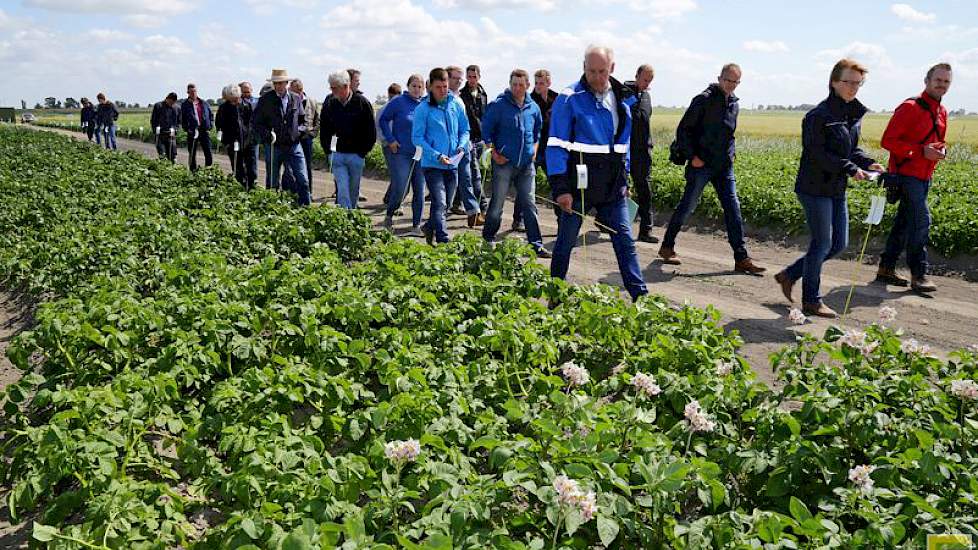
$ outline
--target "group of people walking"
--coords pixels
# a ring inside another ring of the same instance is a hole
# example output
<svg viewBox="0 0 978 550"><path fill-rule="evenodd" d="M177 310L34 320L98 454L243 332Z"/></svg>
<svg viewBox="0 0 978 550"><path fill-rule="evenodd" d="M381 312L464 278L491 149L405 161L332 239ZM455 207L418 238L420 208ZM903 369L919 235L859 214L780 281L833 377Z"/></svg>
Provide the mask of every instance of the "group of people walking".
<svg viewBox="0 0 978 550"><path fill-rule="evenodd" d="M481 226L486 243L495 244L507 195L515 190L513 230L526 230L527 240L540 257L551 258L551 275L565 279L582 224L591 217L610 236L625 288L634 300L648 292L635 249L628 198L637 198L638 241L658 243L653 231L651 171L654 142L651 131L653 66L639 65L633 81L616 81L614 51L594 44L585 50L582 78L559 92L552 90L549 71L512 70L507 88L492 100L482 86L479 66L434 68L426 76L410 74L403 90L398 83L388 87L388 101L375 118L373 106L359 91L359 70L349 69L328 74L330 94L321 105L304 93L302 82L276 68L256 99L248 82L225 86L216 119L191 83L182 103L173 92L154 106L151 118L160 156L175 162L177 128L186 133L191 169L196 170L196 149L202 149L206 166L213 163L209 131L213 127L230 156L235 177L249 190L255 186L260 145L265 151L266 187L294 191L299 206L311 203L312 144L317 135L335 180L337 206L357 209L365 158L379 139L392 178L385 199L385 228L389 230L411 192L411 235L424 236L429 244L449 241L445 218L449 212L466 216L469 227ZM892 200L899 201L897 217L881 258L877 281L928 293L937 289L927 277L927 247L930 225L927 197L936 164L946 155L947 110L940 103L951 84L951 66L937 63L926 73L924 92L903 102L890 120L881 144L891 155L886 169L859 147L861 120L867 110L856 98L869 70L855 60L842 59L831 69L828 97L805 115L802 127L802 154L795 186L812 237L807 253L774 277L789 302L796 282L802 281L802 309L809 315L836 317L819 292L822 264L846 248L848 241L847 180L885 179ZM668 153L671 162L684 166L686 186L664 233L657 255L664 264L682 264L676 247L678 236L710 183L720 199L735 272L758 276L766 272L747 252L734 168L739 101L735 93L744 72L731 62L723 66L716 81L694 97L680 122ZM559 226L552 252L545 247L539 225L535 184L538 166L546 173ZM82 114L85 128L113 127L119 112L100 93L98 110L86 104ZM909 281L896 274L896 262L904 251L912 275ZM489 155L488 193L484 193L482 163L485 150ZM428 219L422 223L426 190L431 202Z"/></svg>
<svg viewBox="0 0 978 550"><path fill-rule="evenodd" d="M86 134L89 141L94 141L100 145L104 142L105 149L117 150L116 136L117 122L119 114L115 104L107 99L104 93L99 93L96 97L98 104L94 106L87 97L81 98L81 128Z"/></svg>

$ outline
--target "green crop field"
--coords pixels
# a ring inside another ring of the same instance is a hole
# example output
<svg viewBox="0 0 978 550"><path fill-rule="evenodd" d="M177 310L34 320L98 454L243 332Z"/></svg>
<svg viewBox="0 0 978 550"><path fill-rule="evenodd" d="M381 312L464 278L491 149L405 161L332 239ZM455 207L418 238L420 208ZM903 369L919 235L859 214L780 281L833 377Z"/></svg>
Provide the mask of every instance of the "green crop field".
<svg viewBox="0 0 978 550"><path fill-rule="evenodd" d="M741 341L718 326L719 314L650 297L628 305L607 286L575 287L549 277L527 246L510 239L492 249L470 235L437 247L373 232L365 214L332 207L294 208L286 195L260 190L249 193L216 168L191 173L181 166L97 148L61 135L0 126L0 282L40 302L30 329L14 338L7 355L24 376L0 392L1 473L9 518L31 524L32 544L54 549L273 548L469 549L644 548L923 548L928 533L978 533L978 349L955 351L944 361L881 322L858 330L829 329L822 338L804 336L772 357L782 391L762 385L738 353Z"/></svg>

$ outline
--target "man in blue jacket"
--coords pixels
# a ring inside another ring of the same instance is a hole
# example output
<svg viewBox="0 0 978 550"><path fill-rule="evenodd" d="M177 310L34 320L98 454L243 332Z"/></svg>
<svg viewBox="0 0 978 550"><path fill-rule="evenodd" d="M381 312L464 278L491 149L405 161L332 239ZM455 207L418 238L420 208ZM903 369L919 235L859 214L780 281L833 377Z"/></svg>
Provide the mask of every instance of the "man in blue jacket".
<svg viewBox="0 0 978 550"><path fill-rule="evenodd" d="M535 193L535 168L533 160L542 130L543 119L540 109L527 93L529 86L529 75L525 70L517 69L511 72L509 88L489 104L481 123L482 136L486 144L491 147L492 161L492 196L483 230L483 238L489 243L494 243L500 225L503 207L511 184L515 185L517 193L517 202L520 206L527 233L527 239L539 257L548 258L553 257L543 246L534 199Z"/></svg>
<svg viewBox="0 0 978 550"><path fill-rule="evenodd" d="M213 116L209 105L198 97L196 85L190 82L187 87L188 96L181 105L181 121L182 127L187 134L187 139L189 155L189 167L191 171L197 171L196 151L201 147L204 154L205 166L211 166L213 162L209 132L213 126Z"/></svg>
<svg viewBox="0 0 978 550"><path fill-rule="evenodd" d="M599 216L613 230L612 241L624 286L634 301L648 293L639 265L632 236L627 203L627 167L631 127L631 105L636 99L622 84L610 76L614 69L614 54L610 48L592 45L586 49L584 59L584 74L579 81L561 92L552 109L550 135L547 145L547 172L554 199L563 211L558 220L558 232L551 265L551 276L564 279L568 270L571 251L576 243L585 212L595 207Z"/></svg>

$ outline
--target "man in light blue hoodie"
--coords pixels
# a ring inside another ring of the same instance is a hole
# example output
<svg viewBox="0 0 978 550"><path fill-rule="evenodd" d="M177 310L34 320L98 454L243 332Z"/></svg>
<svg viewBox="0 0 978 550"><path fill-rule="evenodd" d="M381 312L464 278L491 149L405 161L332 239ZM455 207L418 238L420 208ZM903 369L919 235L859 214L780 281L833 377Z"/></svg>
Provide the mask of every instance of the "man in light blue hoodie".
<svg viewBox="0 0 978 550"><path fill-rule="evenodd" d="M489 104L482 120L482 136L492 153L492 176L493 190L483 231L483 238L489 243L494 243L500 225L503 207L511 184L515 185L517 193L517 202L520 206L527 233L527 239L539 257L550 258L552 254L543 247L534 199L535 193L535 173L534 158L541 133L543 122L541 110L527 94L529 87L529 75L525 70L517 69L510 73L509 88Z"/></svg>
<svg viewBox="0 0 978 550"><path fill-rule="evenodd" d="M423 149L421 164L432 201L429 220L421 228L429 245L436 239L440 243L448 242L449 238L445 228L445 215L447 190L457 186L458 166L469 140L469 123L463 105L449 93L447 70L436 67L429 72L429 94L415 109L412 127L412 142Z"/></svg>

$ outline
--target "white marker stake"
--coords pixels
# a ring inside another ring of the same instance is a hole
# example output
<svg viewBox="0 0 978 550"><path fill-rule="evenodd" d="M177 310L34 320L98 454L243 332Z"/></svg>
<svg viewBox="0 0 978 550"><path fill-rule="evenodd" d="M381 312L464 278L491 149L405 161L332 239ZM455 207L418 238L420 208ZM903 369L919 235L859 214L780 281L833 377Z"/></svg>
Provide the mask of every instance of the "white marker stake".
<svg viewBox="0 0 978 550"><path fill-rule="evenodd" d="M239 149L239 142L235 141L233 145L233 152L234 152L232 160L233 163L232 168L232 175L235 180L236 178L236 174L237 160Z"/></svg>
<svg viewBox="0 0 978 550"><path fill-rule="evenodd" d="M334 182L334 189L336 190L337 202L339 199L338 190L333 171L333 161L334 155L337 151L338 143L338 135L333 135L331 139L330 146L330 150L332 154L329 155L330 161L330 173L333 178Z"/></svg>
<svg viewBox="0 0 978 550"><path fill-rule="evenodd" d="M158 126L156 127L155 128L155 132L157 136L161 133L161 128L162 127Z"/></svg>
<svg viewBox="0 0 978 550"><path fill-rule="evenodd" d="M867 225L866 233L863 245L856 263L856 270L861 265L870 236L873 227L879 224L882 220L885 210L886 200L885 195L878 195L872 195L869 211L864 221ZM852 284L848 293L842 318L844 319L847 314L856 283L857 271L853 276ZM869 176L872 180L876 180L880 174L876 172L869 172Z"/></svg>
<svg viewBox="0 0 978 550"><path fill-rule="evenodd" d="M281 192L281 188L277 180L277 171L274 164L274 153L275 149L274 145L277 140L277 136L274 130L270 130L271 142L271 147L269 147L270 155L270 169L273 171L269 177L274 189Z"/></svg>
<svg viewBox="0 0 978 550"><path fill-rule="evenodd" d="M581 190L587 189L588 185L588 170L587 165L581 164L576 166L577 172L577 188Z"/></svg>
<svg viewBox="0 0 978 550"><path fill-rule="evenodd" d="M423 150L422 146L416 145L414 154L412 158L412 162L406 182L403 194L398 202L399 205L403 205L403 203L406 198L409 189L411 188L413 176L413 172L417 164L421 159L423 155Z"/></svg>
<svg viewBox="0 0 978 550"><path fill-rule="evenodd" d="M217 140L220 141L221 141L223 134L223 133L220 129L217 133Z"/></svg>

